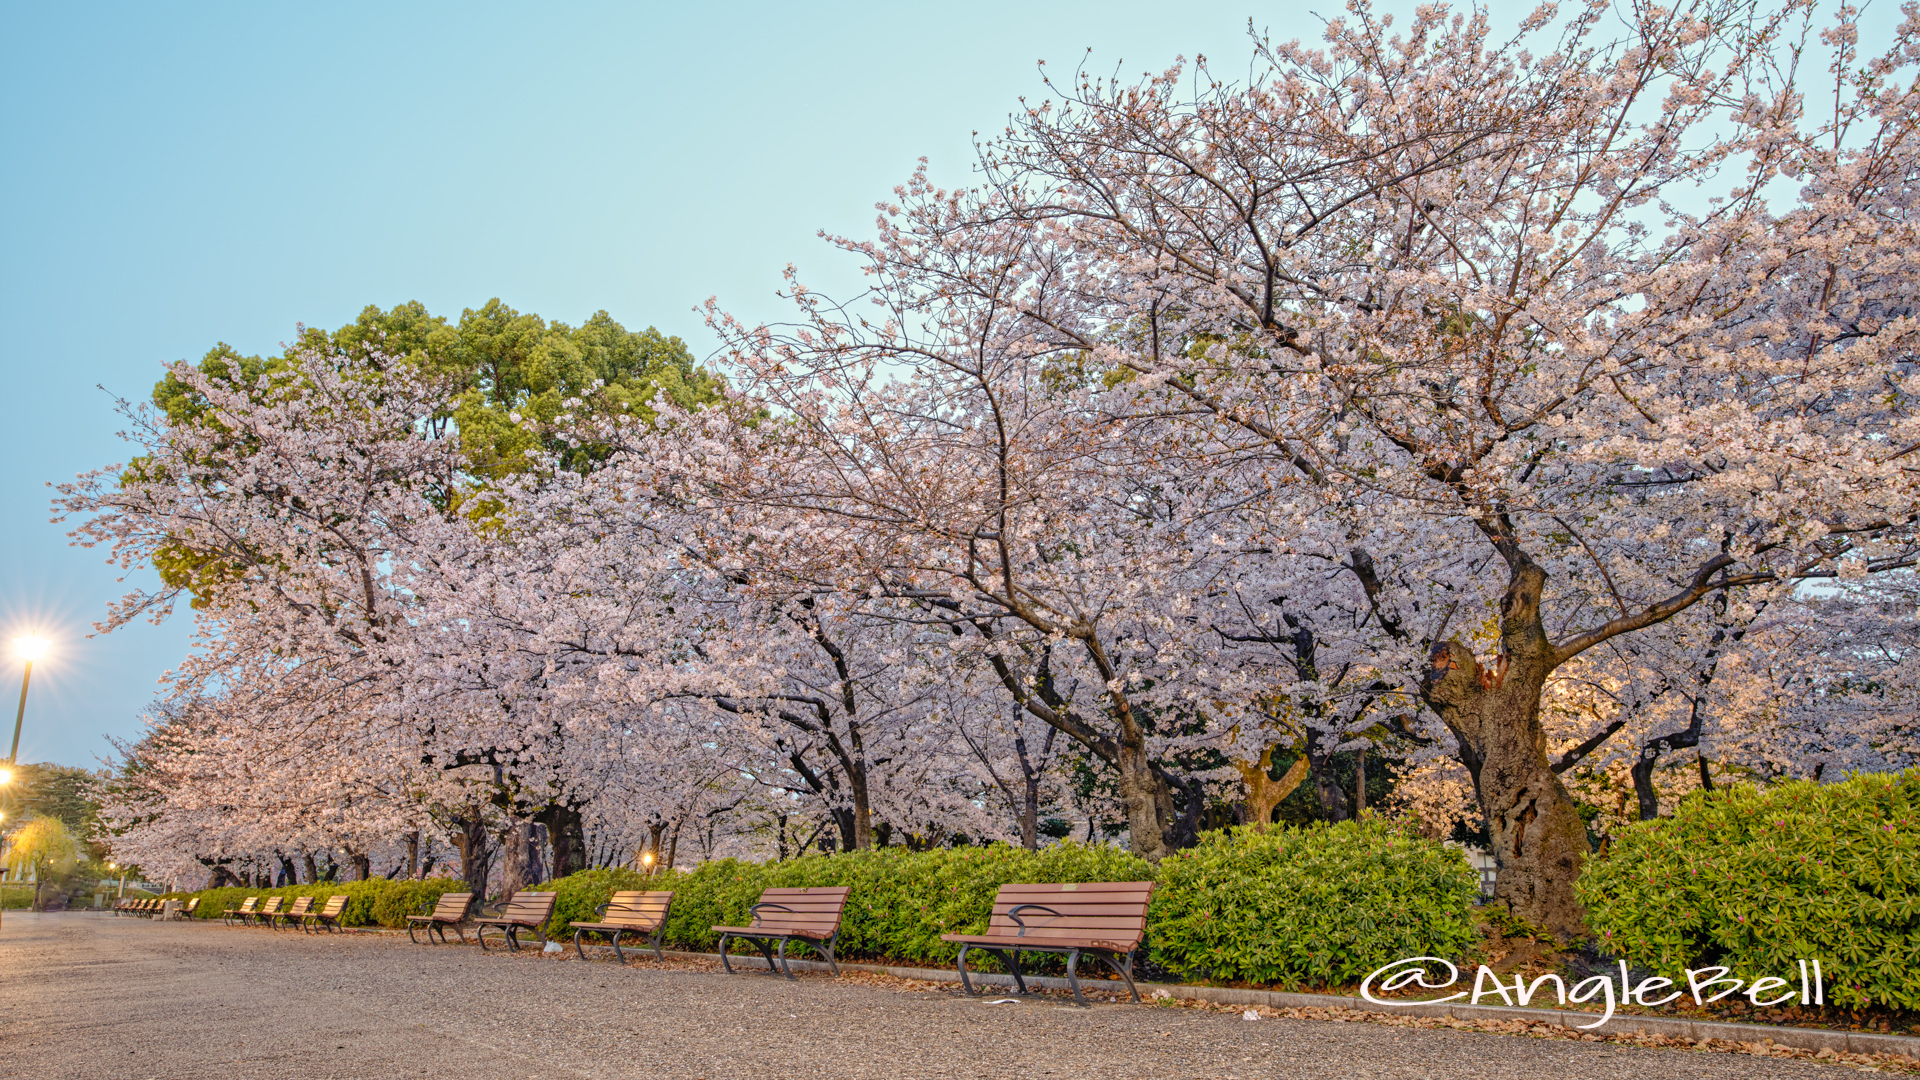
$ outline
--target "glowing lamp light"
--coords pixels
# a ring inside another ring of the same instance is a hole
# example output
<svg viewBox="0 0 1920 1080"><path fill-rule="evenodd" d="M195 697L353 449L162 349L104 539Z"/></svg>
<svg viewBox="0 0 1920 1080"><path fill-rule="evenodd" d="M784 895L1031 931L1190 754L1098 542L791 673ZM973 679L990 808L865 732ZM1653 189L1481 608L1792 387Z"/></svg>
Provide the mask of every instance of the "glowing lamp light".
<svg viewBox="0 0 1920 1080"><path fill-rule="evenodd" d="M13 774L10 768L0 767L0 787L12 782Z"/></svg>
<svg viewBox="0 0 1920 1080"><path fill-rule="evenodd" d="M656 859L653 852L649 851L642 854L642 861L644 866L651 867Z"/></svg>
<svg viewBox="0 0 1920 1080"><path fill-rule="evenodd" d="M46 639L33 634L14 638L15 651L21 658L30 663L41 658L46 653L49 644Z"/></svg>

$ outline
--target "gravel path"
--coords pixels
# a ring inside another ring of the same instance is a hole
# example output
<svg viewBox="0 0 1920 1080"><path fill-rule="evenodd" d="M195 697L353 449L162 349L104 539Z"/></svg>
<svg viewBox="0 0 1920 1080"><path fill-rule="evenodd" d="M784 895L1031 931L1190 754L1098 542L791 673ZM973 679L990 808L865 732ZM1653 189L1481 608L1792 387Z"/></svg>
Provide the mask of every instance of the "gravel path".
<svg viewBox="0 0 1920 1080"><path fill-rule="evenodd" d="M424 947L390 935L315 936L204 923L170 924L90 914L30 915L9 911L0 927L0 1059L5 1075L100 1080L302 1080L457 1076L464 1080L607 1078L961 1077L1146 1078L1399 1078L1559 1080L1590 1078L1842 1078L1852 1073L1800 1062L1461 1032L1273 1019L1254 1023L1203 1010L1110 1004L1082 1010L1044 999L994 1007L962 996L816 976L795 982L674 967L632 966L531 954L482 954L472 946Z"/></svg>

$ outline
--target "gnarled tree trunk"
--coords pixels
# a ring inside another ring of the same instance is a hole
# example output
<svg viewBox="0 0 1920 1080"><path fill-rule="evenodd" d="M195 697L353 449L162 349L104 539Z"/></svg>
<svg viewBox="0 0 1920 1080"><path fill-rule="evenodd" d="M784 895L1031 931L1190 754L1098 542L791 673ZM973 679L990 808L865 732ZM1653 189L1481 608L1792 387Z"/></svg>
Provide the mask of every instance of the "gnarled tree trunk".
<svg viewBox="0 0 1920 1080"><path fill-rule="evenodd" d="M1247 790L1247 798L1243 806L1243 821L1250 824L1269 825L1276 807L1305 780L1309 772L1308 758L1302 753L1277 782L1271 778L1273 746L1264 749L1257 764L1234 760L1233 765L1241 775Z"/></svg>
<svg viewBox="0 0 1920 1080"><path fill-rule="evenodd" d="M1434 646L1422 696L1459 740L1462 761L1471 772L1487 823L1499 874L1495 897L1517 916L1566 938L1584 936L1587 928L1573 888L1589 850L1584 824L1547 757L1544 731L1539 718L1542 687L1558 661L1542 625L1539 606L1546 573L1520 554L1501 608L1502 655L1484 669L1472 652L1456 640Z"/></svg>

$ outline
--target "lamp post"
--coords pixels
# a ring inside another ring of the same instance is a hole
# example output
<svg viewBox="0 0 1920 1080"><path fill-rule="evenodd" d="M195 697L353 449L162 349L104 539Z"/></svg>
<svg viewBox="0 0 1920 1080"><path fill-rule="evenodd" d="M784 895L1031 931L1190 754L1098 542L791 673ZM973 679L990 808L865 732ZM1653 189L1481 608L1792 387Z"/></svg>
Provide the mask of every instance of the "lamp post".
<svg viewBox="0 0 1920 1080"><path fill-rule="evenodd" d="M16 716L16 724L10 751L7 760L9 766L17 764L17 756L33 662L45 653L48 642L36 635L30 634L13 639L16 651L25 661L21 691Z"/></svg>

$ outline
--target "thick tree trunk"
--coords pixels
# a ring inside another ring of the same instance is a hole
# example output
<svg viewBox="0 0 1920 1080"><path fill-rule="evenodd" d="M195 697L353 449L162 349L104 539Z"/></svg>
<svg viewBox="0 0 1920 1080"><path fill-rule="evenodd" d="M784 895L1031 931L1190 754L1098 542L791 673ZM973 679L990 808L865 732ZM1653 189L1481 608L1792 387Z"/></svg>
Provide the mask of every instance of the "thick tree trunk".
<svg viewBox="0 0 1920 1080"><path fill-rule="evenodd" d="M420 835L418 829L408 832L406 841L407 855L406 871L408 880L416 880L420 877L419 846Z"/></svg>
<svg viewBox="0 0 1920 1080"><path fill-rule="evenodd" d="M1589 851L1584 824L1547 757L1544 731L1539 718L1541 691L1555 664L1554 649L1545 634L1538 611L1546 574L1523 555L1508 557L1514 571L1502 606L1502 656L1491 668L1483 668L1470 649L1454 640L1435 645L1422 695L1460 742L1462 759L1472 773L1488 827L1498 871L1495 897L1518 917L1568 939L1586 935L1584 916L1572 889Z"/></svg>
<svg viewBox="0 0 1920 1080"><path fill-rule="evenodd" d="M865 764L857 752L847 763L852 804L851 813L852 849L863 851L873 849L873 833L869 784Z"/></svg>
<svg viewBox="0 0 1920 1080"><path fill-rule="evenodd" d="M370 857L366 854L348 851L349 860L354 869L354 877L350 880L359 881L365 881L370 879L372 872Z"/></svg>
<svg viewBox="0 0 1920 1080"><path fill-rule="evenodd" d="M311 851L303 851L301 856L306 875L306 884L316 884L320 879L319 870Z"/></svg>
<svg viewBox="0 0 1920 1080"><path fill-rule="evenodd" d="M502 834L502 895L508 897L527 887L541 883L546 879L542 856L546 827L536 822L516 819L509 824Z"/></svg>
<svg viewBox="0 0 1920 1080"><path fill-rule="evenodd" d="M486 898L492 866L493 850L484 817L477 805L470 808L468 815L453 822L460 829L449 837L461 859L461 876L475 897Z"/></svg>
<svg viewBox="0 0 1920 1080"><path fill-rule="evenodd" d="M1153 862L1158 862L1172 851L1169 834L1177 815L1172 793L1165 781L1153 768L1142 739L1138 744L1122 743L1116 763L1119 794L1126 811L1129 830L1129 846L1132 853Z"/></svg>
<svg viewBox="0 0 1920 1080"><path fill-rule="evenodd" d="M584 834L583 818L578 807L561 803L547 806L533 819L544 825L549 835L551 851L551 877L559 878L587 869L588 854Z"/></svg>
<svg viewBox="0 0 1920 1080"><path fill-rule="evenodd" d="M1310 768L1314 791L1326 820L1336 822L1348 820L1350 816L1347 797L1334 771L1332 746L1337 744L1323 733L1309 727L1306 737L1306 754Z"/></svg>
<svg viewBox="0 0 1920 1080"><path fill-rule="evenodd" d="M1233 761L1235 768L1241 775L1248 793L1240 815L1244 824L1271 825L1273 814L1278 805L1304 782L1310 771L1307 757L1303 754L1297 758L1277 782L1271 778L1273 746L1264 749L1257 763Z"/></svg>

